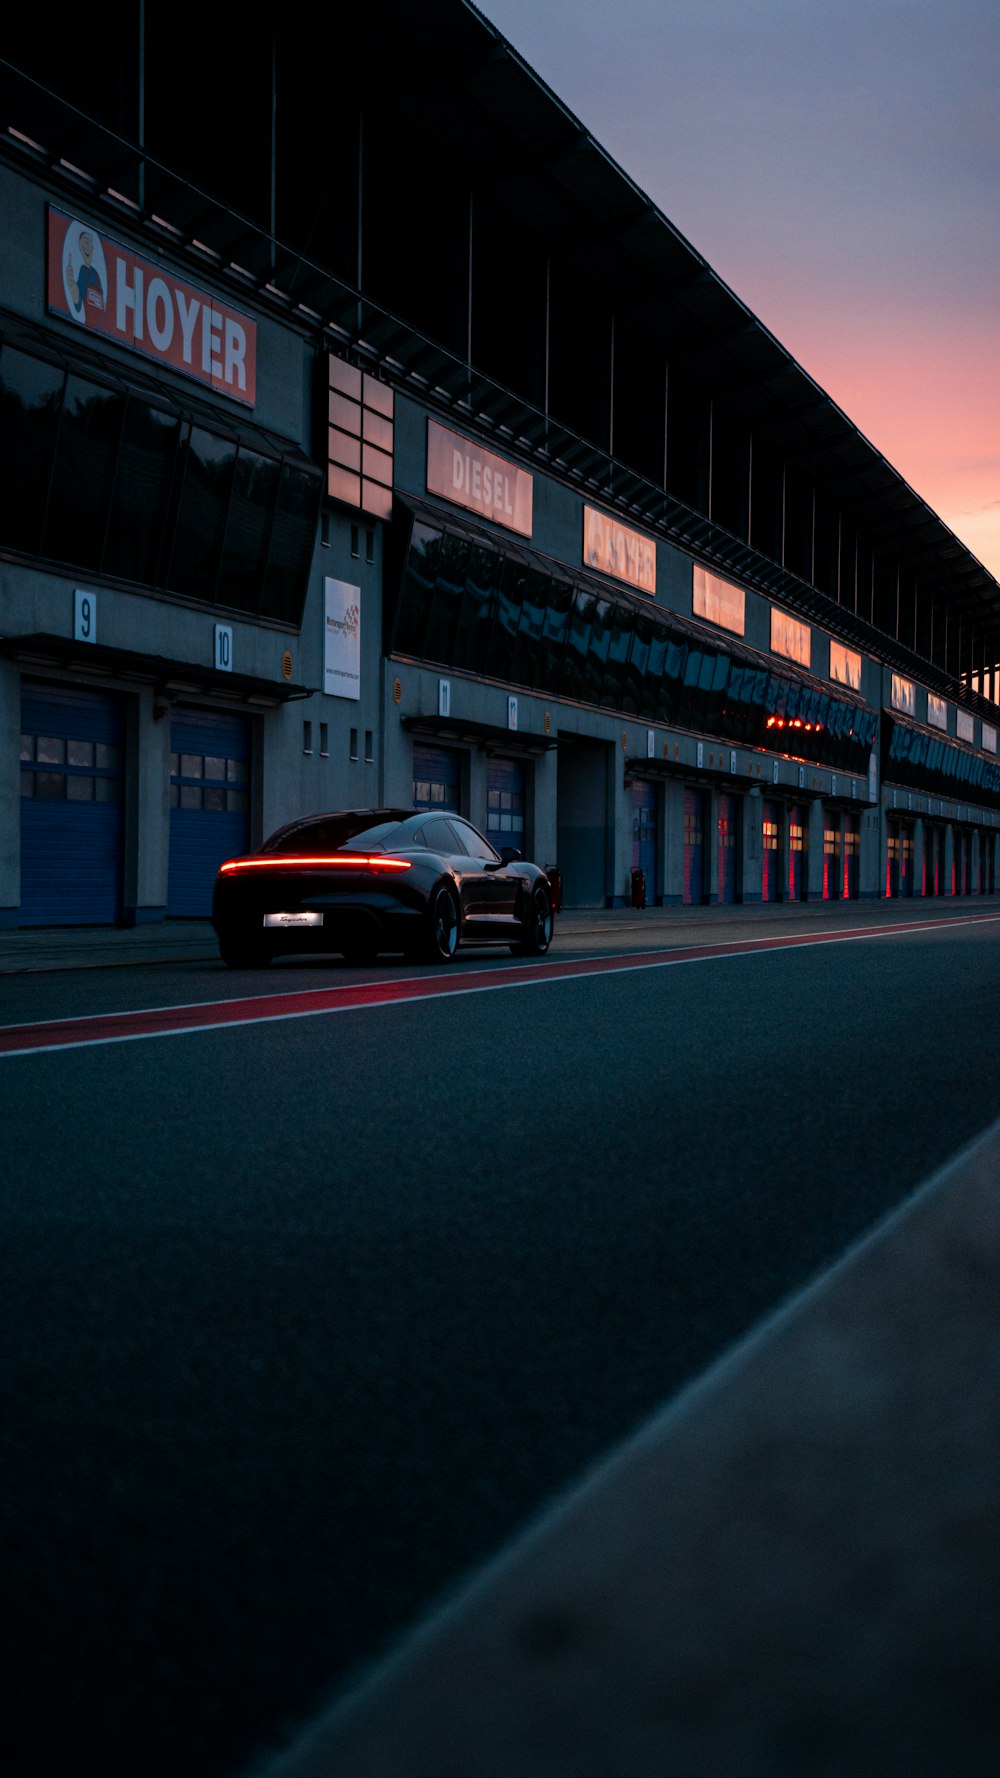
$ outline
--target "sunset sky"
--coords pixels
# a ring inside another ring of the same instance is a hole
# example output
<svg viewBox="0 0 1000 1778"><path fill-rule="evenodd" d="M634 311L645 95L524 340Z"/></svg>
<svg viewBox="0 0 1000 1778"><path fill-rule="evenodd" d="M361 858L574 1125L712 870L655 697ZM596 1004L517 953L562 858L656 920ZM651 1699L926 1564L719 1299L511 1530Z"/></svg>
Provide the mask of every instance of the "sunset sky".
<svg viewBox="0 0 1000 1778"><path fill-rule="evenodd" d="M1000 7L995 0L613 0L477 0L483 11L726 282L995 576L1000 577L1000 126Z"/></svg>

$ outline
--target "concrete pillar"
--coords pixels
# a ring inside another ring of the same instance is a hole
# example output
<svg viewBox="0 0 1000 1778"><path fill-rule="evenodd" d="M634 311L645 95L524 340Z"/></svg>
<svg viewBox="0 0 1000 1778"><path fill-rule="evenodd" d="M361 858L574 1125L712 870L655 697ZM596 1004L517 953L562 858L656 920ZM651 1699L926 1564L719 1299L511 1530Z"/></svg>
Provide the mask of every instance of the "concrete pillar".
<svg viewBox="0 0 1000 1778"><path fill-rule="evenodd" d="M127 925L163 919L167 902L170 825L169 791L170 783L170 712L164 700L155 698L151 688L145 688L129 699L126 719L125 828L125 865L123 891L123 919Z"/></svg>
<svg viewBox="0 0 1000 1778"><path fill-rule="evenodd" d="M942 888L943 894L950 895L954 893L954 885L953 876L955 860L955 842L953 824L949 821L945 827L944 850L944 882Z"/></svg>
<svg viewBox="0 0 1000 1778"><path fill-rule="evenodd" d="M664 823L666 844L663 877L663 897L665 905L679 905L683 900L684 784L680 779L669 779L664 786Z"/></svg>
<svg viewBox="0 0 1000 1778"><path fill-rule="evenodd" d="M610 907L628 906L630 895L630 876L632 860L632 820L631 787L626 788L624 770L625 750L619 745L609 751L609 768L607 774L607 873L605 904Z"/></svg>
<svg viewBox="0 0 1000 1778"><path fill-rule="evenodd" d="M527 814L527 829L528 857L545 868L558 864L557 849L557 749L553 749L534 759L529 776L529 806Z"/></svg>
<svg viewBox="0 0 1000 1778"><path fill-rule="evenodd" d="M810 802L808 828L808 861L806 894L808 900L821 900L823 896L824 867L825 806L822 798L816 797Z"/></svg>
<svg viewBox="0 0 1000 1778"><path fill-rule="evenodd" d="M763 799L760 789L756 787L747 792L742 799L742 899L744 903L760 903L762 895L762 837Z"/></svg>

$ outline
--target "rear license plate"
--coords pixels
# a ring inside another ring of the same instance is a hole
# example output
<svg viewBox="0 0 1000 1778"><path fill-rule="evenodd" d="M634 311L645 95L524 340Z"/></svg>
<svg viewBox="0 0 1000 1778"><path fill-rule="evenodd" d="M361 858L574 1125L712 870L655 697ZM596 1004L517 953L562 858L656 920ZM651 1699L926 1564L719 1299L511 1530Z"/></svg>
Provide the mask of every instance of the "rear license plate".
<svg viewBox="0 0 1000 1778"><path fill-rule="evenodd" d="M299 912L277 912L265 914L263 918L264 927L315 927L323 924L323 913L316 911L303 911Z"/></svg>

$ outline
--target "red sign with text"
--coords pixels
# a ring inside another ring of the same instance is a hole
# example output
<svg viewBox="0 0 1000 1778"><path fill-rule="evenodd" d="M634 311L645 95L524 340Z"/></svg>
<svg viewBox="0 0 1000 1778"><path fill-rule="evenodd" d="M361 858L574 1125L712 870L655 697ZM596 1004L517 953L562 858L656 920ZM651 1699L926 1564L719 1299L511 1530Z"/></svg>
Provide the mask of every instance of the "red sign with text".
<svg viewBox="0 0 1000 1778"><path fill-rule="evenodd" d="M251 407L255 401L256 357L256 324L249 318L104 235L89 224L49 206L47 220L47 308L53 312L212 387L218 393Z"/></svg>

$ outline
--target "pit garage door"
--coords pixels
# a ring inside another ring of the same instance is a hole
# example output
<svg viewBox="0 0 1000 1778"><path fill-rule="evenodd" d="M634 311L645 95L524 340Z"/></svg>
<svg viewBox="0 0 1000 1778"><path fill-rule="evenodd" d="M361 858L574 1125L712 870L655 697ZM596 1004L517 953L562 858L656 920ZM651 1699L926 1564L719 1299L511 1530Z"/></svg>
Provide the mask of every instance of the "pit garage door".
<svg viewBox="0 0 1000 1778"><path fill-rule="evenodd" d="M27 681L22 684L21 743L21 920L22 925L113 924L120 916L122 875L122 768L123 722L121 701L112 694Z"/></svg>
<svg viewBox="0 0 1000 1778"><path fill-rule="evenodd" d="M808 859L808 831L806 809L800 805L791 805L788 812L788 900L805 900L807 891Z"/></svg>
<svg viewBox="0 0 1000 1778"><path fill-rule="evenodd" d="M515 848L524 854L526 845L525 809L526 803L526 768L524 762L512 759L490 758L487 763L487 837L498 851L504 846Z"/></svg>
<svg viewBox="0 0 1000 1778"><path fill-rule="evenodd" d="M941 896L944 892L944 828L928 823L925 828L924 851L924 894L928 896Z"/></svg>
<svg viewBox="0 0 1000 1778"><path fill-rule="evenodd" d="M780 898L780 832L781 808L778 803L764 800L762 812L762 902L775 902Z"/></svg>
<svg viewBox="0 0 1000 1778"><path fill-rule="evenodd" d="M717 805L718 856L718 899L720 903L734 903L739 899L738 888L740 841L739 821L740 817L740 800L735 794L719 793Z"/></svg>
<svg viewBox="0 0 1000 1778"><path fill-rule="evenodd" d="M970 871L971 835L969 831L955 827L954 832L953 873L953 894L963 896L970 894Z"/></svg>
<svg viewBox="0 0 1000 1778"><path fill-rule="evenodd" d="M683 885L683 900L685 904L701 904L704 898L704 796L702 792L686 788L684 796Z"/></svg>
<svg viewBox="0 0 1000 1778"><path fill-rule="evenodd" d="M454 749L436 747L415 742L413 752L413 804L415 809L431 809L442 811L460 812L460 753Z"/></svg>
<svg viewBox="0 0 1000 1778"><path fill-rule="evenodd" d="M843 845L840 813L835 810L826 810L824 826L823 899L839 899L843 892Z"/></svg>
<svg viewBox="0 0 1000 1778"><path fill-rule="evenodd" d="M171 723L170 794L170 846L167 913L170 917L206 917L211 913L212 891L220 862L250 849L249 810L250 730L248 718L224 712L176 706Z"/></svg>
<svg viewBox="0 0 1000 1778"><path fill-rule="evenodd" d="M657 893L656 870L657 848L657 786L654 782L635 780L631 789L632 823L632 869L643 872L646 903L650 906L654 905Z"/></svg>

